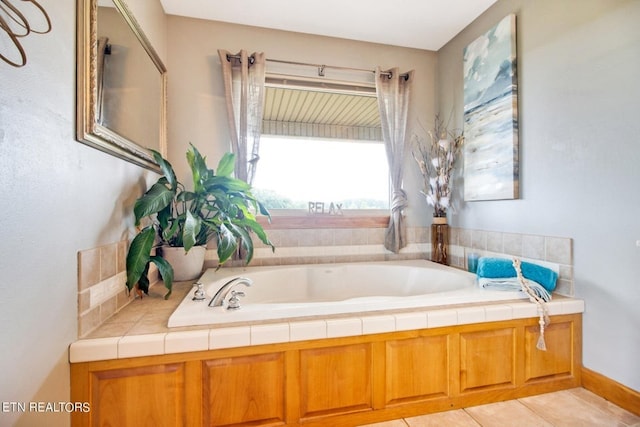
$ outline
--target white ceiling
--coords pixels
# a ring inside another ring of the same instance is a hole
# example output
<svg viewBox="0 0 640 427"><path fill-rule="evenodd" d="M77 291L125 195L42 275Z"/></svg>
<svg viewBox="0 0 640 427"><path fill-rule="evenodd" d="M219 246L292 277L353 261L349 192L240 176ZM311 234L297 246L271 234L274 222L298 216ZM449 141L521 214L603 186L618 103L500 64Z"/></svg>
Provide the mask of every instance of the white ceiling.
<svg viewBox="0 0 640 427"><path fill-rule="evenodd" d="M224 1L218 0L160 0L167 14L176 15L291 31L407 47L431 50L438 50L497 0L321 0L240 0Z"/></svg>

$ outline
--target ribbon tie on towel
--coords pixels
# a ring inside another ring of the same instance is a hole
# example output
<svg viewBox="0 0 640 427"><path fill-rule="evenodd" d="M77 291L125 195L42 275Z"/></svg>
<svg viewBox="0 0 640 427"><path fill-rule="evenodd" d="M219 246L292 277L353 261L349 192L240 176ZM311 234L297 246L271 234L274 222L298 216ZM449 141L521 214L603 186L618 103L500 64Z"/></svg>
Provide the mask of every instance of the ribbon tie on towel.
<svg viewBox="0 0 640 427"><path fill-rule="evenodd" d="M528 294L531 302L536 303L538 307L539 317L540 336L537 342L536 348L543 351L547 350L544 338L544 332L545 328L550 322L548 311L545 300L539 296L537 292L535 292L527 282L524 277L521 270L521 263L520 259L513 257L513 266L516 271L518 279L520 282L523 291Z"/></svg>

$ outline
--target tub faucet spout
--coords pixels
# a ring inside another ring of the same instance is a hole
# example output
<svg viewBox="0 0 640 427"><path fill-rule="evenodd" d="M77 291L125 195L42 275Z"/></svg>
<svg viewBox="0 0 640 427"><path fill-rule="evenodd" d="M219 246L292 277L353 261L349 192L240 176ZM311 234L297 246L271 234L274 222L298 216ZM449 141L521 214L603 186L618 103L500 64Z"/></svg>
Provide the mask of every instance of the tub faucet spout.
<svg viewBox="0 0 640 427"><path fill-rule="evenodd" d="M252 280L248 278L242 277L237 277L232 279L226 283L218 290L210 301L208 306L213 307L222 307L227 296L232 290L236 286L242 284L248 287L252 285ZM236 293L236 295L240 295L240 293Z"/></svg>

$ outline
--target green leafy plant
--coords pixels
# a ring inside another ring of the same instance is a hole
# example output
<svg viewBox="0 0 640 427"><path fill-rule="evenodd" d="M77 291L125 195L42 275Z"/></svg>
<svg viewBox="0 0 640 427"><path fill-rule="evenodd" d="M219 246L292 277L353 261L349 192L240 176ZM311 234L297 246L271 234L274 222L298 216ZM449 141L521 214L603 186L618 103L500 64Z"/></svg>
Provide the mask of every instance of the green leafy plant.
<svg viewBox="0 0 640 427"><path fill-rule="evenodd" d="M216 240L219 267L240 248L244 251L246 264L252 260L254 247L251 233L255 234L263 243L276 250L256 218L257 213L270 217L268 210L253 195L249 184L233 177L235 155L227 153L221 158L216 171L207 167L206 160L194 146L190 145L186 155L193 179L193 190L188 190L178 180L171 164L156 151L150 150L163 175L134 204L135 223L139 230L129 248L126 261L127 275L126 287L130 290L137 284L140 291L148 293L149 283L148 273L151 262L156 265L168 291L165 298L171 294L174 273L171 265L160 256L153 254L153 248L162 245L184 247L185 252L195 246L204 245L212 239ZM141 221L146 218L148 225L141 227Z"/></svg>

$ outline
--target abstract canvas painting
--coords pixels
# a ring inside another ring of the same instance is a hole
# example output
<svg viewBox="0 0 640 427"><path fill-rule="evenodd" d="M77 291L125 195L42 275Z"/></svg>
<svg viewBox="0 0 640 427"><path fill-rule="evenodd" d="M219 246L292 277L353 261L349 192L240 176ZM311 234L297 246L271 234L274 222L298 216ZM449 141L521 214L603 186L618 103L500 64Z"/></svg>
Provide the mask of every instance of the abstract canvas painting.
<svg viewBox="0 0 640 427"><path fill-rule="evenodd" d="M464 201L511 199L519 198L517 90L515 21L515 15L511 14L504 18L494 27L468 45L464 50L464 133L465 137L464 154Z"/></svg>

